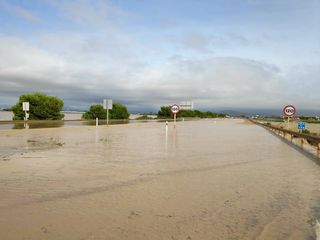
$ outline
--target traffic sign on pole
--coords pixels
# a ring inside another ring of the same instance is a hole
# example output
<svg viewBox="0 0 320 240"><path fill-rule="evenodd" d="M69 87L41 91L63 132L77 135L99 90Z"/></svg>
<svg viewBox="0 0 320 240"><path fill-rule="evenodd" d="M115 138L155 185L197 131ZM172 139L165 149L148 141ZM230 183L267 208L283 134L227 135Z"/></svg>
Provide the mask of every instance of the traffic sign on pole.
<svg viewBox="0 0 320 240"><path fill-rule="evenodd" d="M29 111L29 102L23 102L22 107L23 107L23 111Z"/></svg>
<svg viewBox="0 0 320 240"><path fill-rule="evenodd" d="M109 110L112 110L113 105L113 101L110 99L106 100L108 99L104 99L103 104L104 109L108 110L107 111L107 127L109 123Z"/></svg>
<svg viewBox="0 0 320 240"><path fill-rule="evenodd" d="M283 112L286 117L294 117L294 116L296 112L296 108L292 105L288 105L284 107Z"/></svg>
<svg viewBox="0 0 320 240"><path fill-rule="evenodd" d="M306 128L306 123L304 122L298 122L298 129L301 130L305 130Z"/></svg>
<svg viewBox="0 0 320 240"><path fill-rule="evenodd" d="M170 105L170 110L172 113L173 114L177 114L180 110L180 109L179 105L175 104L174 103L171 107Z"/></svg>
<svg viewBox="0 0 320 240"><path fill-rule="evenodd" d="M174 116L174 129L176 126L176 115L180 110L180 109L179 105L175 104L174 104L170 106L170 110L171 112Z"/></svg>
<svg viewBox="0 0 320 240"><path fill-rule="evenodd" d="M284 107L283 111L284 115L288 118L287 125L287 129L289 129L290 125L289 127L290 118L293 118L296 112L296 110L295 106L291 105L288 105Z"/></svg>
<svg viewBox="0 0 320 240"><path fill-rule="evenodd" d="M29 118L29 115L28 111L30 110L30 106L29 102L23 102L22 105L23 110L25 113L24 121L25 120L26 122Z"/></svg>

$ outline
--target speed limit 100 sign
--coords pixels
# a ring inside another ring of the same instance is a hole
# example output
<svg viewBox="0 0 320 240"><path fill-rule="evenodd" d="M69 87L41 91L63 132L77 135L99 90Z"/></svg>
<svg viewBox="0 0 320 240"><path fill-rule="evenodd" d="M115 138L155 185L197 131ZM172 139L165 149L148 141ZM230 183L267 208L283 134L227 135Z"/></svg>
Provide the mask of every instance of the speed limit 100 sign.
<svg viewBox="0 0 320 240"><path fill-rule="evenodd" d="M180 111L180 107L177 105L175 104L170 107L170 112L171 110L172 114L176 114Z"/></svg>
<svg viewBox="0 0 320 240"><path fill-rule="evenodd" d="M292 105L287 105L283 110L284 115L287 117L292 117L294 116L296 112L296 108Z"/></svg>

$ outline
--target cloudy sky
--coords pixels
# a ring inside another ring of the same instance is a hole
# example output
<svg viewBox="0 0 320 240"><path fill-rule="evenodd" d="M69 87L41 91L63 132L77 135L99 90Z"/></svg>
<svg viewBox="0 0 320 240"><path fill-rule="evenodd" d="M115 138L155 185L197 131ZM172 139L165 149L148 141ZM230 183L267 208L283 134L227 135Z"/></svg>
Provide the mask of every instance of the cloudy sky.
<svg viewBox="0 0 320 240"><path fill-rule="evenodd" d="M85 109L92 103L101 102L103 98L111 98L126 104L131 111L157 110L159 106L186 100L194 100L196 108L209 110L222 109L281 109L284 104L294 104L300 109L320 109L320 0L112 0L0 0L0 106L10 105L16 102L20 94L38 91L57 96L65 100L66 108Z"/></svg>

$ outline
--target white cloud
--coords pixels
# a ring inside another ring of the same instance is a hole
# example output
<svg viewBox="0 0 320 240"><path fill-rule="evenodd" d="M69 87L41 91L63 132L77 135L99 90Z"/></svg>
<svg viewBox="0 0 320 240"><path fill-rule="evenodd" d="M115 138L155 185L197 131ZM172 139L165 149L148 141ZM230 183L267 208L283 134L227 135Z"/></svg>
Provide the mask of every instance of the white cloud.
<svg viewBox="0 0 320 240"><path fill-rule="evenodd" d="M98 65L89 58L83 57L80 61L76 59L81 55L81 51L67 57L60 55L55 55L49 52L15 39L0 39L0 88L3 95L17 95L23 92L42 91L65 98L70 103L78 102L79 105L87 105L95 101L99 101L104 97L109 96L129 104L132 109L137 109L141 107L151 107L156 108L161 105L188 99L194 100L199 107L206 108L229 107L276 107L285 100L282 95L283 82L281 78L280 71L277 67L266 63L245 59L229 57L211 57L206 59L196 60L185 59L177 57L161 64L151 65L144 65L132 60L125 62L126 66L119 61L112 62L113 56L104 56L104 62ZM5 97L2 97L1 101L5 101Z"/></svg>
<svg viewBox="0 0 320 240"><path fill-rule="evenodd" d="M40 30L29 32L32 37L27 40L20 36L8 37L4 33L0 39L0 104L12 104L21 93L39 91L58 96L66 100L66 105L85 107L106 97L114 98L127 104L132 109L157 109L160 105L187 100L194 100L197 107L210 109L219 108L282 108L283 104L292 103L302 108L319 108L317 83L319 74L318 48L314 47L317 39L300 37L293 31L285 31L281 34L269 32L270 37L259 38L265 31L255 28L244 31L235 28L217 29L207 24L203 29L194 26L184 25L181 29L179 23L169 30L153 29L143 26L130 25L131 14L124 11L108 1L96 0L97 1L84 0L74 1L46 0L55 12L55 16L67 26L62 31ZM306 66L306 60L312 61L313 66ZM301 88L301 78L305 82ZM8 3L0 0L3 5ZM7 6L12 10L13 5ZM128 20L127 24L121 24Z"/></svg>

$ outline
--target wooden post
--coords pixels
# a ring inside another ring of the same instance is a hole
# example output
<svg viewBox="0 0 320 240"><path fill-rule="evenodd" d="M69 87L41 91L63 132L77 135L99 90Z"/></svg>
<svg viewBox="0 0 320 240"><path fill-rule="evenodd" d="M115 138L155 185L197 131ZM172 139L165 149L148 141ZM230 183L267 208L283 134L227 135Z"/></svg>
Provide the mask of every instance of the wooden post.
<svg viewBox="0 0 320 240"><path fill-rule="evenodd" d="M318 143L317 150L317 156L319 160L320 158L320 143Z"/></svg>
<svg viewBox="0 0 320 240"><path fill-rule="evenodd" d="M303 150L303 146L304 142L303 138L301 138L301 147Z"/></svg>

